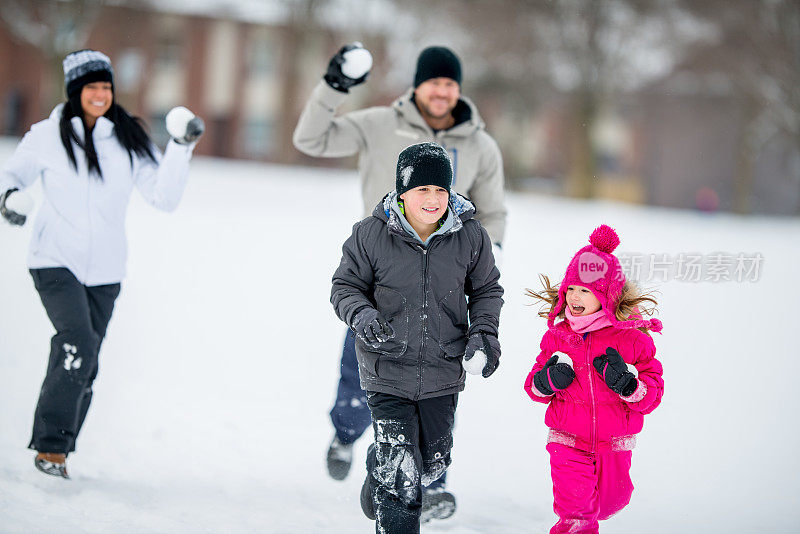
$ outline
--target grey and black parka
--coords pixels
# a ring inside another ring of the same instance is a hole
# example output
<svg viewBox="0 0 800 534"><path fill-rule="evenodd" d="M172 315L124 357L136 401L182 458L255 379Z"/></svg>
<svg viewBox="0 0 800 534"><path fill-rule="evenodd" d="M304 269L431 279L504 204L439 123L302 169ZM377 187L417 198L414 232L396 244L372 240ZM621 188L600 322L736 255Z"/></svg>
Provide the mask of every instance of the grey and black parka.
<svg viewBox="0 0 800 534"><path fill-rule="evenodd" d="M393 327L396 336L374 348L357 338L356 351L362 388L369 392L383 392L415 400L450 394L464 389L465 375L461 363L469 334L483 332L497 336L503 291L498 282L499 272L495 265L489 235L473 217L475 210L470 201L452 191L449 208L455 216L451 227L444 234L432 236L425 247L404 229L397 213L390 208L394 192L386 196L370 216L354 225L352 234L343 245L343 255L332 281L331 301L338 316L349 326L358 311L365 307L375 307Z"/></svg>

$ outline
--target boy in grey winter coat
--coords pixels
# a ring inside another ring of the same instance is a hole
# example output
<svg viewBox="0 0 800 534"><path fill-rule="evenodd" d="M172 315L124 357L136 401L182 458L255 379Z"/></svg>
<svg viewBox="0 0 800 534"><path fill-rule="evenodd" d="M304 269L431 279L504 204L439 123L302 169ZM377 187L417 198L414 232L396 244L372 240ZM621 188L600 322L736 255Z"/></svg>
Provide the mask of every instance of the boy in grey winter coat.
<svg viewBox="0 0 800 534"><path fill-rule="evenodd" d="M499 366L498 325L503 293L487 233L473 216L476 210L469 200L451 191L452 165L445 149L434 143L422 143L405 148L398 159L395 190L384 197L371 216L356 224L344 245L342 261L334 274L331 301L338 316L352 328L358 338L356 349L361 385L366 391L376 437L367 458L367 478L362 489L362 507L367 516L377 520L377 532L418 533L422 486L440 477L449 464L454 414L458 393L464 389L465 375L461 359L470 360L480 351L486 362L481 371L486 378Z"/></svg>
<svg viewBox="0 0 800 534"><path fill-rule="evenodd" d="M389 106L377 106L339 114L339 108L351 98L352 89L368 79L370 64L353 65L353 59L368 54L358 42L345 46L331 58L326 74L314 90L303 111L293 136L294 145L303 153L317 157L339 157L357 154L363 206L363 217L369 217L374 207L393 186L397 157L402 150L413 144L429 141L441 145L450 155L453 165L452 190L469 197L478 209L475 217L489 234L497 262L504 235L506 215L502 156L497 143L489 134L475 104L461 92L462 65L454 51L442 46L429 46L419 53L412 86ZM336 398L329 414L335 431L327 452L327 467L331 478L342 480L348 475L353 459L353 445L371 423L365 391L360 387L354 334L349 330L342 346L340 374ZM446 490L445 475L425 488L423 495L423 522L433 518L443 519L455 513L455 497Z"/></svg>

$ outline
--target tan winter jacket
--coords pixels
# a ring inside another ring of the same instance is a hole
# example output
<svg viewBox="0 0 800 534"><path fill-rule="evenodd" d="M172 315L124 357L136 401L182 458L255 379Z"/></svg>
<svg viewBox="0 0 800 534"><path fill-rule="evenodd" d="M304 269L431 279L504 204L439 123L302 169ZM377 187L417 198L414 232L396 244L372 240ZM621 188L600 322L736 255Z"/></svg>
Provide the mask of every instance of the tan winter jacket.
<svg viewBox="0 0 800 534"><path fill-rule="evenodd" d="M492 242L502 244L505 227L504 184L502 157L496 142L485 130L485 126L472 102L465 97L461 97L460 107L465 110L469 118L447 130L434 132L422 117L412 100L413 88L409 90L388 106L380 106L352 112L336 117L336 109L349 95L332 89L322 80L314 90L302 113L293 137L295 148L309 155L319 157L343 157L359 153L359 169L365 218L371 213L373 207L389 192L395 189L395 172L399 153L410 145L428 141L437 143L447 150L453 161L454 174L453 189L471 199L477 208L476 217L488 232Z"/></svg>

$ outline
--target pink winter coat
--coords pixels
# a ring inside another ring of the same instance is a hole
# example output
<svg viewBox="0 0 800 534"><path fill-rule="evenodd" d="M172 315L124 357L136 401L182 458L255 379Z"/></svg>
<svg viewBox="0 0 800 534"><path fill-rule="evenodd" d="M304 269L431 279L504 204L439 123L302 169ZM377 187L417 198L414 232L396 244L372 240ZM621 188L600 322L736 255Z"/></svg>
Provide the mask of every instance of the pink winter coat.
<svg viewBox="0 0 800 534"><path fill-rule="evenodd" d="M541 351L525 382L524 388L533 401L549 404L545 417L545 424L551 429L548 441L560 443L589 452L631 450L635 445L635 435L643 429L643 415L652 412L660 403L663 393L662 365L655 357L655 347L651 337L636 329L621 329L611 326L582 335L576 335L565 320L544 334L541 343ZM605 353L607 347L612 347L618 351L626 363L632 364L638 372L638 387L630 397L624 398L612 391L591 364L593 359ZM537 390L533 383L533 375L542 368L555 351L565 353L572 359L576 376L567 389L556 391L554 395L547 396Z"/></svg>

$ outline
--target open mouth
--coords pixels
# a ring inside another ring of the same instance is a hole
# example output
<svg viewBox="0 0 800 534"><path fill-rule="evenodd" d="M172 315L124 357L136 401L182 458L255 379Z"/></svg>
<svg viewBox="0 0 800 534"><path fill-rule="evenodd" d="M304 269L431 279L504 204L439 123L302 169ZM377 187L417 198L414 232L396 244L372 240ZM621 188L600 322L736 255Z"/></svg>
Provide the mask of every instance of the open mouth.
<svg viewBox="0 0 800 534"><path fill-rule="evenodd" d="M439 208L437 207L423 207L421 208L424 212L431 213L435 213L439 211Z"/></svg>
<svg viewBox="0 0 800 534"><path fill-rule="evenodd" d="M585 307L577 305L570 304L570 308L573 315L580 315L585 311Z"/></svg>

